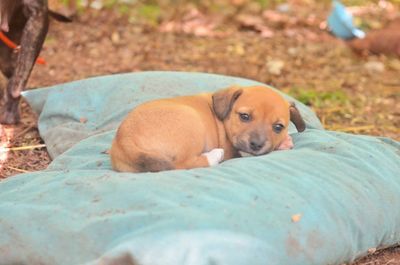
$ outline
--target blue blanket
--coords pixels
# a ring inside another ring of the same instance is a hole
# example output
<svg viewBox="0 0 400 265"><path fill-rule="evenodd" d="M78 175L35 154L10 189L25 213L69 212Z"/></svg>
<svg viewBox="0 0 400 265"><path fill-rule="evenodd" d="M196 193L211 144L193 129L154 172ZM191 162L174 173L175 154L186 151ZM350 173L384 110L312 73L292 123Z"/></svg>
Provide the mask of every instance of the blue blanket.
<svg viewBox="0 0 400 265"><path fill-rule="evenodd" d="M39 114L39 126L40 132L54 161L45 171L19 175L0 182L0 264L74 264L209 265L270 264L341 264L366 254L369 248L389 246L400 242L400 144L389 139L325 131L312 111L297 101L298 106L307 124L306 132L298 134L292 125L290 129L296 147L289 151L277 151L263 156L231 159L215 167L154 173L119 173L112 171L107 153L116 129L125 115L137 104L151 99L210 91L233 85L252 85L258 82L232 77L194 73L158 72L145 72L94 78L26 92L24 97Z"/></svg>

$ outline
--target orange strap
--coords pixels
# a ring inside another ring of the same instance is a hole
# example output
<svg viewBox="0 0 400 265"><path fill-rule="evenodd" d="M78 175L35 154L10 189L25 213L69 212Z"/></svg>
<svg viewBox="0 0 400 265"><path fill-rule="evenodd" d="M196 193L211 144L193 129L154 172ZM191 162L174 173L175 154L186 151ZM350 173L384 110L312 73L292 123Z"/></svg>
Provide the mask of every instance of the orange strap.
<svg viewBox="0 0 400 265"><path fill-rule="evenodd" d="M17 45L13 42L6 36L0 31L0 40L4 42L5 45L12 49L16 49L17 47ZM46 63L46 62L43 58L39 57L38 57L36 61L37 64L45 65Z"/></svg>

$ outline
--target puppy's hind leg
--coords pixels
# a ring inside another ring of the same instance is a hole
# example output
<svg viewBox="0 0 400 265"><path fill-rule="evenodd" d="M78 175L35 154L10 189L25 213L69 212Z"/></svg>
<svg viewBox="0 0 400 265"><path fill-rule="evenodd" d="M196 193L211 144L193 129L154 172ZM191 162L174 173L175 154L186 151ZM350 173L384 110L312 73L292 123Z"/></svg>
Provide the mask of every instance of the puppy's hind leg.
<svg viewBox="0 0 400 265"><path fill-rule="evenodd" d="M113 169L117 171L124 172L156 172L168 170L173 170L174 166L170 160L141 152L137 154L135 154L135 158L131 160L126 158L130 155L125 153L117 153L111 148L111 160Z"/></svg>
<svg viewBox="0 0 400 265"><path fill-rule="evenodd" d="M288 134L282 142L276 149L277 150L289 150L293 148L294 146L293 142L292 137Z"/></svg>
<svg viewBox="0 0 400 265"><path fill-rule="evenodd" d="M177 164L176 167L178 169L189 169L194 168L205 167L214 166L218 164L223 160L224 156L224 150L219 148L217 148L205 153L204 153L199 156L190 157L181 163Z"/></svg>

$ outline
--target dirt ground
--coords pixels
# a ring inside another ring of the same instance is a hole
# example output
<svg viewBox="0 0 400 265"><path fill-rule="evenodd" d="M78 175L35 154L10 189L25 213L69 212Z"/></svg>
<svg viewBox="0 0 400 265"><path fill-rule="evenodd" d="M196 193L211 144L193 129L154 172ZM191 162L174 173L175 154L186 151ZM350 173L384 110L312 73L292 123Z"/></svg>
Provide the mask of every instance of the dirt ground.
<svg viewBox="0 0 400 265"><path fill-rule="evenodd" d="M400 140L400 60L394 57L371 55L363 58L355 55L344 42L335 38L326 31L324 22L329 11L326 5L318 4L308 6L297 5L295 0L290 10L282 12L257 10L253 7L240 7L223 16L191 7L179 11L184 15L177 17L172 15L163 21L140 18L140 14L133 15L122 8L84 9L71 24L61 24L53 21L41 55L47 62L46 66L36 65L29 81L30 89L62 83L94 76L125 72L154 70L195 71L223 74L244 77L270 84L296 97L314 109L327 129L360 134L378 135ZM21 173L44 169L51 162L37 130L37 117L27 104L22 102L22 122L14 126L0 126L1 146L11 148L8 152L0 152L0 179ZM366 5L356 10L367 28L379 28L399 14L398 6ZM400 264L400 248L393 248L385 251L379 251L354 263L358 265L389 265Z"/></svg>

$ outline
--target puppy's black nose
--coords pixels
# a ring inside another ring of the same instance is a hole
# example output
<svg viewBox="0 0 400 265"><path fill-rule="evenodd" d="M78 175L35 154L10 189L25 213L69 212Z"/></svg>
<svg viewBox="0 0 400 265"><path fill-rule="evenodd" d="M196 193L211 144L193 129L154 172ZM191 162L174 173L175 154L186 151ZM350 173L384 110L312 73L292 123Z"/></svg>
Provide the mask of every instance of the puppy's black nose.
<svg viewBox="0 0 400 265"><path fill-rule="evenodd" d="M254 151L258 151L264 146L265 142L262 140L251 140L250 143L250 148Z"/></svg>

